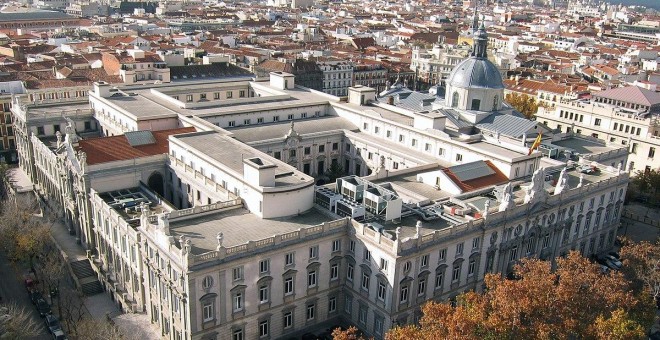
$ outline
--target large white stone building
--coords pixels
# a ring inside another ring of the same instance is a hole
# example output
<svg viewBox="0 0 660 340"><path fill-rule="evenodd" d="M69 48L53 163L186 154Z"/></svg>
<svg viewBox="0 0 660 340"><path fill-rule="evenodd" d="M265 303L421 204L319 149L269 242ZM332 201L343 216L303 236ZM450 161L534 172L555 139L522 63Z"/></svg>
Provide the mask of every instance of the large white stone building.
<svg viewBox="0 0 660 340"><path fill-rule="evenodd" d="M628 170L634 172L660 168L660 156L656 156L656 151L660 151L660 94L635 86L630 86L602 91L593 94L591 99L563 100L551 109L540 108L536 116L538 121L561 132L572 132L596 138L608 144L629 148L629 155L626 164L621 164Z"/></svg>
<svg viewBox="0 0 660 340"><path fill-rule="evenodd" d="M573 249L589 255L609 250L613 244L629 173L605 164L626 160L626 149L609 147L583 139L554 136L538 124L526 120L502 101L502 78L485 56L486 32L481 28L472 56L458 65L447 80L448 98L411 91L397 85L379 94L369 87L348 87L348 100L296 86L292 74L271 72L268 82L236 79L114 88L106 84L96 84L86 109L74 110L63 134L45 128L62 117L58 108L22 104L18 97L14 106L21 168L30 175L39 192L60 209L85 248L103 286L126 311L146 313L167 339L275 339L317 333L335 324L353 324L378 340L393 326L417 321L424 301L446 301L467 290L481 290L485 273L509 273L518 259L529 256L551 260ZM543 130L545 141L597 150L598 157L579 161L601 169L587 176L566 168L566 161L545 158L540 152L529 152L529 143ZM89 121L99 139L80 133ZM332 163L340 165L346 175L327 174Z"/></svg>

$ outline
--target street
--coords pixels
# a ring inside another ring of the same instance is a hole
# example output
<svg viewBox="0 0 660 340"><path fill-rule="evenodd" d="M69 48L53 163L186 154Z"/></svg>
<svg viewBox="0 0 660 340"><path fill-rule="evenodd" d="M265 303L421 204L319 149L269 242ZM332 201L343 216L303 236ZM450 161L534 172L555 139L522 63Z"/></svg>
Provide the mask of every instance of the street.
<svg viewBox="0 0 660 340"><path fill-rule="evenodd" d="M2 304L14 302L19 306L24 308L29 311L33 319L40 325L41 335L31 339L45 340L51 338L45 328L43 318L41 318L29 298L19 274L15 272L3 251L0 251L0 297L2 297Z"/></svg>

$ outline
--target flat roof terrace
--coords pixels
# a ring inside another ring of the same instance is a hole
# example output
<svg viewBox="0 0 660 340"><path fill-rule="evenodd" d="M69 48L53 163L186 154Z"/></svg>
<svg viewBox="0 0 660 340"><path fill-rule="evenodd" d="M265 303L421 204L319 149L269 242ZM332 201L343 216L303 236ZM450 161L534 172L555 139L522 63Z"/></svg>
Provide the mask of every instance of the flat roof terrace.
<svg viewBox="0 0 660 340"><path fill-rule="evenodd" d="M573 137L562 140L553 142L551 144L565 148L573 150L581 154L596 154L605 153L610 151L620 149L598 143L586 139Z"/></svg>
<svg viewBox="0 0 660 340"><path fill-rule="evenodd" d="M157 215L162 213L171 211L172 209L164 204L157 198L155 194L145 187L137 187L101 193L98 194L100 198L119 214L128 224L135 228L140 225L141 207L143 203L148 205L150 215Z"/></svg>
<svg viewBox="0 0 660 340"><path fill-rule="evenodd" d="M244 244L250 241L256 241L271 237L274 235L292 232L300 229L319 225L333 220L330 216L315 209L296 215L284 218L262 219L243 208L237 208L214 214L206 215L191 219L174 220L170 224L170 234L176 238L184 236L190 239L192 244L192 253L196 255L216 250L217 244L217 235L223 232L223 247L231 247Z"/></svg>
<svg viewBox="0 0 660 340"><path fill-rule="evenodd" d="M290 165L268 156L265 154L230 137L214 131L209 131L175 136L171 136L170 140L175 143L180 143L186 146L190 150L197 150L197 157L208 157L214 162L224 165L237 174L244 176L244 159L268 157L269 162L274 164L278 167L275 172L275 187L281 187L309 183L314 181L313 177L306 175Z"/></svg>

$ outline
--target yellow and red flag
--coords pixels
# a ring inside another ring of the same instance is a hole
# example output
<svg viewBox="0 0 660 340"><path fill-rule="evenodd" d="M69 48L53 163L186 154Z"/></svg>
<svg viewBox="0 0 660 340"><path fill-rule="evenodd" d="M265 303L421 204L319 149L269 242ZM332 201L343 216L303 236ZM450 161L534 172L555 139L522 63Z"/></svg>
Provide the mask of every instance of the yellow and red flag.
<svg viewBox="0 0 660 340"><path fill-rule="evenodd" d="M534 150L538 148L538 147L541 143L542 135L542 133L539 133L539 134L529 149L528 155L532 155L531 154Z"/></svg>

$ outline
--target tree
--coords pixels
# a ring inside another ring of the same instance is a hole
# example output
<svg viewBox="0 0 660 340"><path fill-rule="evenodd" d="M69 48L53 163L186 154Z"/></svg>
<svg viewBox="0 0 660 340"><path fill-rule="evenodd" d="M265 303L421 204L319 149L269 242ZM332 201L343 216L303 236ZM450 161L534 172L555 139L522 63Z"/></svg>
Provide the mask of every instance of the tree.
<svg viewBox="0 0 660 340"><path fill-rule="evenodd" d="M337 179L344 176L345 175L343 167L338 163L340 162L332 162L331 165L326 174L329 178L330 183L337 181L335 180Z"/></svg>
<svg viewBox="0 0 660 340"><path fill-rule="evenodd" d="M622 260L624 264L624 272L636 288L642 290L648 298L654 300L660 307L660 238L654 243L644 241L637 243L626 242L620 251Z"/></svg>
<svg viewBox="0 0 660 340"><path fill-rule="evenodd" d="M646 171L637 171L631 181L630 191L642 196L649 197L657 201L660 197L660 193L657 188L660 188L660 171L653 169Z"/></svg>
<svg viewBox="0 0 660 340"><path fill-rule="evenodd" d="M5 339L24 339L34 337L40 334L41 326L31 315L30 311L24 307L20 307L14 303L9 304L0 304L0 338Z"/></svg>
<svg viewBox="0 0 660 340"><path fill-rule="evenodd" d="M80 339L88 339L109 340L132 339L135 337L123 337L120 331L113 325L106 321L87 318L80 321L76 327L76 336Z"/></svg>
<svg viewBox="0 0 660 340"><path fill-rule="evenodd" d="M8 169L9 169L6 163L2 162L0 162L0 202L4 201L7 197L8 191L7 185L9 185L9 179L7 175Z"/></svg>
<svg viewBox="0 0 660 340"><path fill-rule="evenodd" d="M505 95L506 102L518 111L523 114L526 118L531 119L534 117L538 110L539 106L543 106L541 104L536 102L535 98L524 94L520 94L513 92Z"/></svg>
<svg viewBox="0 0 660 340"><path fill-rule="evenodd" d="M419 325L410 325L394 328L387 333L386 340L420 339L642 339L654 319L654 310L647 300L641 299L631 290L632 286L622 273L614 271L604 274L599 265L593 264L576 252L571 252L564 258L557 258L554 270L550 262L530 258L521 260L514 268L514 279L508 279L496 274L488 274L485 278L485 292L481 294L470 292L461 295L456 299L456 307L446 303L430 302L423 306L423 315Z"/></svg>

